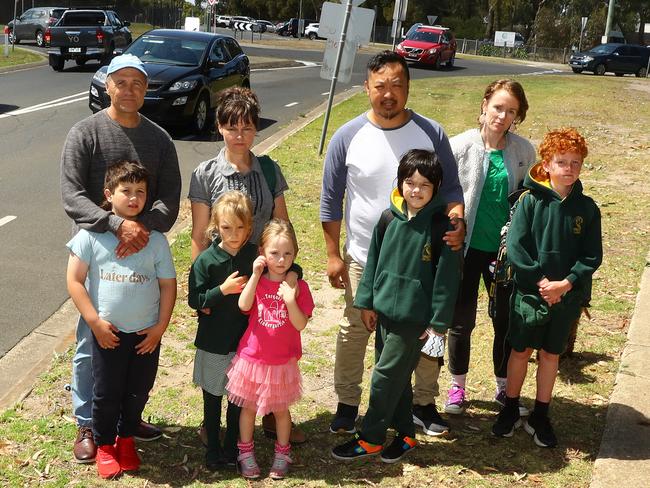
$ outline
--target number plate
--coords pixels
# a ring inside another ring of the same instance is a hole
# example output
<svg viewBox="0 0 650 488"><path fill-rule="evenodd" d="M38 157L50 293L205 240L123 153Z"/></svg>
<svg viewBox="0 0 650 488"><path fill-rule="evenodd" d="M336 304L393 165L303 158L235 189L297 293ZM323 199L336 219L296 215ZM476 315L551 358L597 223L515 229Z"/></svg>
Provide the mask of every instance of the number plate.
<svg viewBox="0 0 650 488"><path fill-rule="evenodd" d="M80 53L82 52L82 48L78 47L73 47L68 49L68 51L71 53Z"/></svg>

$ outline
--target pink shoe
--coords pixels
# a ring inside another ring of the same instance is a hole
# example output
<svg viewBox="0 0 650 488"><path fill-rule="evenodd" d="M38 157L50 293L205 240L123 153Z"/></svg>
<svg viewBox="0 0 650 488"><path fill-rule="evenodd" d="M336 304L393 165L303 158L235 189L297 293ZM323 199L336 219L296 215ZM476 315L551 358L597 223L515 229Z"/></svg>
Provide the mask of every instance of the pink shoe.
<svg viewBox="0 0 650 488"><path fill-rule="evenodd" d="M255 455L253 451L249 451L241 454L237 458L240 472L244 478L250 479L254 479L259 477L261 472L256 460Z"/></svg>
<svg viewBox="0 0 650 488"><path fill-rule="evenodd" d="M289 470L289 465L293 462L291 457L289 455L275 452L274 460L271 469L270 473L270 477L277 480L285 478Z"/></svg>

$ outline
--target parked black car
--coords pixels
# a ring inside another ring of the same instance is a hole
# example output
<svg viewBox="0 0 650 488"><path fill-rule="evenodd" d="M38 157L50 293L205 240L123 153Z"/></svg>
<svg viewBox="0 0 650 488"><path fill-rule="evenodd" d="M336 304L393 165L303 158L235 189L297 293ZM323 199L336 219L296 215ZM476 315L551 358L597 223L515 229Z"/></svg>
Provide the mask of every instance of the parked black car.
<svg viewBox="0 0 650 488"><path fill-rule="evenodd" d="M297 18L292 18L279 28L276 31L277 34L285 37L289 36L298 37L298 32L299 22ZM304 36L304 32L307 26L312 23L317 23L317 20L303 19L303 25L302 36Z"/></svg>
<svg viewBox="0 0 650 488"><path fill-rule="evenodd" d="M213 121L217 92L232 85L250 87L250 62L235 39L228 36L203 32L158 29L147 32L134 41L125 52L140 57L149 76L147 91L141 113L160 124L170 126L191 126L193 132L200 133ZM105 89L107 67L102 67L96 72L91 81L89 97L89 107L95 113L111 104Z"/></svg>
<svg viewBox="0 0 650 488"><path fill-rule="evenodd" d="M9 29L9 42L17 44L21 41L31 41L35 40L38 46L42 47L44 43L44 33L47 28L54 24L59 20L66 8L60 7L35 7L27 10L15 20L10 21L7 25Z"/></svg>
<svg viewBox="0 0 650 488"><path fill-rule="evenodd" d="M580 73L583 71L590 71L597 75L603 75L607 72L613 72L618 76L622 76L625 74L634 74L638 77L645 77L650 53L650 48L638 45L613 43L607 43L595 47L585 52L580 52L572 54L569 60L569 64L575 73Z"/></svg>

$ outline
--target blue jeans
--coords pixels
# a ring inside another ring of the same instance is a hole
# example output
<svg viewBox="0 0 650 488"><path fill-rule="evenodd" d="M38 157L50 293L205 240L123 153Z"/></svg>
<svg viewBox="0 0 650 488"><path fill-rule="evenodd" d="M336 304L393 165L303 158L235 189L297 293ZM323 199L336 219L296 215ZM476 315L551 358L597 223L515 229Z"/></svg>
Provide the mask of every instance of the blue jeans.
<svg viewBox="0 0 650 488"><path fill-rule="evenodd" d="M92 427L92 406L94 381L92 367L92 351L93 333L82 317L80 315L76 331L76 336L77 344L75 354L73 358L72 367L73 378L72 381L72 400L73 412L80 427Z"/></svg>

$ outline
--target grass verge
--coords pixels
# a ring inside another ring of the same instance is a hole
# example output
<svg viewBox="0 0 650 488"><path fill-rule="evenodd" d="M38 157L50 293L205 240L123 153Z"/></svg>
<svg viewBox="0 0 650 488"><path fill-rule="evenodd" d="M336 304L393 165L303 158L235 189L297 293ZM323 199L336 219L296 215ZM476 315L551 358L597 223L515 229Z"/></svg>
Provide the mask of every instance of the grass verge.
<svg viewBox="0 0 650 488"><path fill-rule="evenodd" d="M595 276L592 321L581 324L575 357L562 362L551 413L560 442L559 448L548 450L537 448L522 430L509 439L494 439L489 433L495 414L490 346L493 337L486 316L485 301L480 302L479 319L474 335L468 387L471 404L465 415L450 419L453 433L445 438L427 438L419 433L420 446L402 463L390 466L373 459L355 464L338 464L327 453L342 438L328 434L328 423L336 402L331 381L337 320L341 316L342 299L323 282L324 250L318 215L322 159L317 153L322 117L293 136L271 154L280 161L292 189L286 197L301 245L299 260L314 291L317 305L314 319L303 334L304 355L301 364L305 382L305 397L291 412L309 436L309 443L294 449L296 462L289 479L278 483L265 478L250 484L254 486L386 486L506 487L515 483L519 486L588 487L603 430L606 411L648 247L650 198L644 171L650 142L646 129L650 124L650 88L641 79L580 76L521 76L532 108L519 132L537 144L547 129L573 124L588 138L590 153L582 175L585 191L599 203L603 214L604 264ZM145 414L166 429L162 441L138 444L145 464L139 473L120 478L119 486L250 486L234 472L208 473L203 467L203 450L195 433L202 416L200 392L191 383L195 320L186 304L186 281L189 262L189 236L184 232L172 247L179 276L179 296L172 324L165 339L157 382ZM0 483L4 486L116 486L96 479L94 466L76 466L70 458L75 429L70 413L70 398L63 386L69 381L71 351L54 359L51 369L39 378L33 393L25 401L0 416ZM412 81L409 107L440 121L451 136L475 124L483 88L491 79L483 76ZM330 122L330 134L343 123L367 109L367 100L361 94L336 107ZM260 462L266 474L273 445L258 431L256 435ZM523 389L523 403L532 407L534 380L529 377ZM442 403L448 376L445 372L441 379ZM370 374L372 353L369 347L366 364Z"/></svg>
<svg viewBox="0 0 650 488"><path fill-rule="evenodd" d="M9 48L7 57L4 53L4 45L0 47L0 68L25 64L41 61L45 59L43 56L29 50L18 47L13 48L11 45Z"/></svg>

